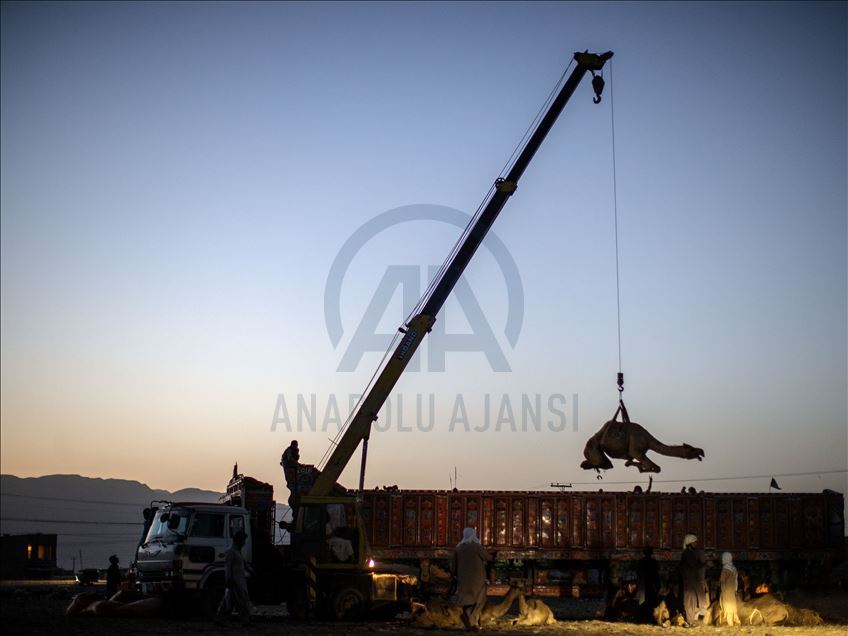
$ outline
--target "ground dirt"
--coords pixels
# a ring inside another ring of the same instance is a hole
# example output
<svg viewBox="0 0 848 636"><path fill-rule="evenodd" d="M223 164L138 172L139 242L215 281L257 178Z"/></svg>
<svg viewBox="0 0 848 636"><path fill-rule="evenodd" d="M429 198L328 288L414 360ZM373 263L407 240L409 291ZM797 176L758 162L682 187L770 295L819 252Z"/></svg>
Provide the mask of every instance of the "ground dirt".
<svg viewBox="0 0 848 636"><path fill-rule="evenodd" d="M250 627L244 630L235 622L222 625L196 617L140 619L97 617L65 617L64 612L73 594L80 590L73 588L35 588L23 589L5 586L0 591L0 632L11 635L46 634L51 636L92 634L101 635L141 636L179 634L254 634L335 636L341 634L458 634L456 630L437 630L417 629L411 626L408 617L384 621L332 623L296 621L287 616L284 608L258 607ZM543 627L521 627L505 624L485 629L483 633L508 635L541 634L580 636L622 635L641 636L667 634L741 634L754 636L779 635L845 636L848 632L848 593L797 593L788 595L786 600L797 606L817 610L828 624L815 627L729 627L663 628L656 626L606 622L589 618L602 606L597 600L547 599L559 621L556 625Z"/></svg>

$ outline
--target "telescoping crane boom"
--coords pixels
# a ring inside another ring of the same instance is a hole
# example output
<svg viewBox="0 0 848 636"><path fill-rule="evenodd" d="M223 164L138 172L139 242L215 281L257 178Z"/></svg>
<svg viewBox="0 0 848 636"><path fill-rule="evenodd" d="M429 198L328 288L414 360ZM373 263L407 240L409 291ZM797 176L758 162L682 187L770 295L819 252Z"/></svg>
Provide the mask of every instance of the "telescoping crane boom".
<svg viewBox="0 0 848 636"><path fill-rule="evenodd" d="M474 218L456 247L411 315L399 329L402 338L361 400L344 433L321 471L309 493L309 497L328 496L359 445L363 441L362 468L359 487L363 489L364 469L371 427L392 390L427 333L431 330L437 315L507 201L515 191L522 175L571 96L587 72L592 74L595 103L599 102L604 83L602 77L596 74L614 54L610 51L602 54L579 52L574 54L575 67L535 128L505 176L496 180L479 213Z"/></svg>

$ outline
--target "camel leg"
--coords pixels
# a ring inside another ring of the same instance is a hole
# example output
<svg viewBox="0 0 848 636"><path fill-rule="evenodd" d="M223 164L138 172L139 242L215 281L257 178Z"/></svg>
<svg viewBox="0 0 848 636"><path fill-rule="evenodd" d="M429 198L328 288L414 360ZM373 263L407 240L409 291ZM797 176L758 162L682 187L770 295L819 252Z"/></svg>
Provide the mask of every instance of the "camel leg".
<svg viewBox="0 0 848 636"><path fill-rule="evenodd" d="M652 461L643 453L641 454L637 454L631 459L627 460L626 465L629 466L637 466L640 473L648 472L655 473L661 472L661 467Z"/></svg>

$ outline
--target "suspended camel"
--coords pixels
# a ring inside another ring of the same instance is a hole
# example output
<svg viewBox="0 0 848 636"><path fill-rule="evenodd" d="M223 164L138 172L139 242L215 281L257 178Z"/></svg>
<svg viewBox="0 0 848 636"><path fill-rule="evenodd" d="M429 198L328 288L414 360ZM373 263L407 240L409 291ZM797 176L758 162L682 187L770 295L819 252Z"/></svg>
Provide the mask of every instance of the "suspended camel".
<svg viewBox="0 0 848 636"><path fill-rule="evenodd" d="M624 403L620 402L619 408L612 420L605 423L603 427L588 440L584 449L585 460L580 464L583 469L603 470L614 468L610 458L625 459L625 466L636 466L640 472L650 472L659 473L662 469L645 455L647 451L653 451L662 455L687 459L697 459L701 462L705 451L685 443L681 445L666 445L656 439L643 427L637 423L630 421ZM624 421L617 421L620 412Z"/></svg>

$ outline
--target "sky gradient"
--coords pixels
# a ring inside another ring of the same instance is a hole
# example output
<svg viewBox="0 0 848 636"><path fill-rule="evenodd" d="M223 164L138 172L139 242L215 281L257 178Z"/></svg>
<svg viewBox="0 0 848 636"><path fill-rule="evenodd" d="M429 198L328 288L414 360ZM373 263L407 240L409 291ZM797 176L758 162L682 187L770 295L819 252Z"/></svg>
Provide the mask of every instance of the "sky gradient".
<svg viewBox="0 0 848 636"><path fill-rule="evenodd" d="M493 229L516 263L523 285L523 324L514 348L504 334L508 305L504 277L489 250L479 252L466 276L512 371L495 373L481 353L448 352L445 372L408 373L397 386L408 409L418 394L436 396L433 431L375 433L369 451L368 487L446 488L455 465L462 488L521 489L546 487L551 481L595 482L579 465L584 442L615 411L617 358L611 116L614 103L621 272L622 357L629 414L665 443L689 442L706 450L704 463L659 458L663 476L715 490L765 490L768 479L699 483L695 479L846 469L848 454L846 414L846 5L842 3L443 3L2 4L2 286L2 472L25 476L66 473L136 479L156 488L223 488L236 460L243 472L284 487L278 463L282 449L297 436L305 463L318 463L335 431L271 431L280 393L292 412L299 395L314 396L320 420L332 395L340 405L363 388L380 358L367 353L354 372L337 372L341 356L388 266L439 265L460 232L452 225L421 221L392 227L360 249L345 275L340 300L344 335L334 348L324 322L324 292L331 263L348 237L377 214L417 203L472 213L576 50L615 51L604 100L596 107L584 81L544 144ZM523 394L566 397L565 431L466 433L448 428L457 394L462 395L472 427L483 421L486 400L520 406ZM780 479L785 490L847 489L844 474ZM390 333L409 309L398 290L380 327ZM453 298L443 320L449 334L469 329ZM641 479L619 463L604 481ZM355 486L358 455L342 482Z"/></svg>

